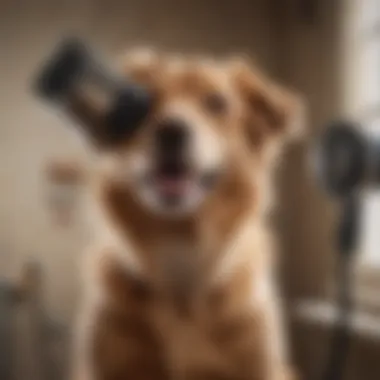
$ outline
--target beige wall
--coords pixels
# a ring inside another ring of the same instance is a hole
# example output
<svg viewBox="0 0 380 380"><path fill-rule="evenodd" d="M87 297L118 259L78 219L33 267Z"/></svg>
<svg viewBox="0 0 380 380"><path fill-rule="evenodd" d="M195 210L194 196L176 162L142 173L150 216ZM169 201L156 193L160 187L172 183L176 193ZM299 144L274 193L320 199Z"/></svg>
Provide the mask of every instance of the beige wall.
<svg viewBox="0 0 380 380"><path fill-rule="evenodd" d="M0 2L0 45L2 49L0 64L2 75L0 90L0 255L0 273L11 276L17 272L24 261L31 257L40 260L47 274L45 291L48 304L54 312L67 316L71 313L78 285L76 265L83 245L86 241L86 232L79 220L74 228L67 230L58 230L51 225L46 208L46 184L43 180L42 167L49 157L70 153L82 155L84 151L81 141L58 119L48 111L41 108L30 92L30 79L42 58L63 33L78 33L95 42L109 54L118 53L131 45L148 44L178 50L191 50L220 53L242 51L251 52L268 71L276 70L277 34L268 0L209 1L143 0L69 0L65 1L49 0L11 1Z"/></svg>
<svg viewBox="0 0 380 380"><path fill-rule="evenodd" d="M318 186L311 170L310 149L316 135L334 118L341 116L342 106L342 76L343 60L342 39L344 11L343 1L317 1L315 19L310 22L305 22L297 11L296 0L285 0L281 3L283 8L280 14L279 55L284 57L283 65L279 66L279 75L285 81L290 83L304 95L308 106L308 115L305 143L296 145L288 151L286 164L280 174L281 183L279 217L281 244L284 260L284 273L288 294L293 298L323 295L331 275L332 261L336 257L333 245L335 218L334 206Z"/></svg>

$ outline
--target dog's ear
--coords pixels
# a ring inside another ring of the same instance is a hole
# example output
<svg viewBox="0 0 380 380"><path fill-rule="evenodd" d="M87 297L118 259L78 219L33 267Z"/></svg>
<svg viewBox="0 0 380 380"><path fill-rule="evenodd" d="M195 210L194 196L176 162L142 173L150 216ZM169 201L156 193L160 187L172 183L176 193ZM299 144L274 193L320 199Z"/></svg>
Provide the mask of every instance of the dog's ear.
<svg viewBox="0 0 380 380"><path fill-rule="evenodd" d="M249 64L243 59L235 59L229 62L229 68L235 85L243 100L245 109L245 122L247 130L247 134L252 144L256 146L263 145L267 141L277 141L284 142L292 138L296 138L301 136L303 131L304 115L304 104L302 99L294 93L276 84L262 73Z"/></svg>

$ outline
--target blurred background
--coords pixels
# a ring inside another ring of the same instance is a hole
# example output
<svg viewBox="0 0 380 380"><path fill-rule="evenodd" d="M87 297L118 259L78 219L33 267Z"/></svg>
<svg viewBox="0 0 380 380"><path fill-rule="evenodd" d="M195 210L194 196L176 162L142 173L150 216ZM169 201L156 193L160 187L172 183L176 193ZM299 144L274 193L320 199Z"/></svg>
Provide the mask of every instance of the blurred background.
<svg viewBox="0 0 380 380"><path fill-rule="evenodd" d="M349 115L363 121L363 128L380 129L380 1L374 0L91 0L0 0L0 7L0 349L0 380L44 380L61 378L73 319L80 290L79 269L80 257L87 240L87 227L81 207L85 196L79 191L72 194L54 184L54 178L77 178L72 169L60 168L60 159L87 160L87 152L84 144L70 127L42 106L30 92L30 81L40 64L62 36L76 34L84 37L111 59L131 47L146 45L173 51L224 55L244 51L277 80L298 90L306 97L309 107L306 141L288 149L277 177L279 192L278 206L273 218L278 236L282 265L281 280L285 297L293 359L305 379L315 376L324 364L328 343L327 338L334 321L334 262L337 256L333 243L337 207L316 185L308 167L308 148L313 139L328 121L336 116ZM350 351L346 379L380 379L380 249L380 204L378 195L368 193L366 197L364 223L355 270L355 293L357 305L353 328L354 341Z"/></svg>

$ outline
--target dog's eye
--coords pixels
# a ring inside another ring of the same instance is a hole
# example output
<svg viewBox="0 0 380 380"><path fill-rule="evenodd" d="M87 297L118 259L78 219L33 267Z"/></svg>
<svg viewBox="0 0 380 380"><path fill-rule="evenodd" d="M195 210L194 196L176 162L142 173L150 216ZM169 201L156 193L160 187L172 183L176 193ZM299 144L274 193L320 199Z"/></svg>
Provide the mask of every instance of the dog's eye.
<svg viewBox="0 0 380 380"><path fill-rule="evenodd" d="M227 107L227 102L226 98L222 95L217 93L212 93L206 95L203 101L204 105L205 108L209 111L216 115L220 115L224 113L226 111Z"/></svg>

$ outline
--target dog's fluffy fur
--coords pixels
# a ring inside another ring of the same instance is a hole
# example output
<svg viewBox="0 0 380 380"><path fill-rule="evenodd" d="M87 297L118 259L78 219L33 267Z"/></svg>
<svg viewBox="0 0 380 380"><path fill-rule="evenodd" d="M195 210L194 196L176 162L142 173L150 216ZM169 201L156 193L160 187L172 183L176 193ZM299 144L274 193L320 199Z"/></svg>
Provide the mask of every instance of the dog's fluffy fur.
<svg viewBox="0 0 380 380"><path fill-rule="evenodd" d="M151 54L128 56L124 68L129 77L148 86L162 102L182 96L181 90L191 95L189 102L200 102L197 111L204 120L210 120L213 130L223 141L228 168L220 182L192 213L176 218L150 212L132 193L126 183L120 180L120 163L112 150L99 158L93 188L96 200L96 214L92 220L98 223L94 244L87 256L85 291L75 353L75 380L158 380L162 379L185 380L283 380L292 378L289 371L278 297L275 290L273 274L274 263L269 230L265 217L270 203L271 184L269 180L274 160L283 142L299 128L301 104L297 97L274 84L269 79L239 58L225 62ZM209 91L221 91L226 95L229 109L222 115L210 115L200 104ZM126 152L143 143L137 138L114 149Z"/></svg>

